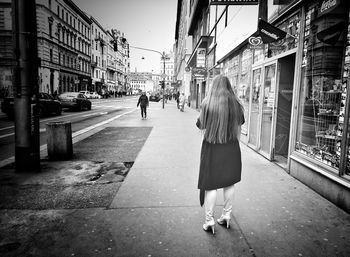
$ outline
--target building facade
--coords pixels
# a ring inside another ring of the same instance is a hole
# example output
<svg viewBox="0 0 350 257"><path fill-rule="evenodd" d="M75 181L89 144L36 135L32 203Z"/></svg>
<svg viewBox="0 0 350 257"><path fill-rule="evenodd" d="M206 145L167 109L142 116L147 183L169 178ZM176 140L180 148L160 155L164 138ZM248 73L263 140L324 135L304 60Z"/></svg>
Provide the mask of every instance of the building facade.
<svg viewBox="0 0 350 257"><path fill-rule="evenodd" d="M223 36L220 40L219 35L230 35L228 23L230 8L221 8L215 16L213 28L208 34L196 33L205 31L204 20L206 13L210 13L210 7L203 6L198 13L202 14L188 32L193 34L195 46L189 61L193 69L198 63L198 49L203 46L206 50L204 76L194 89L199 99L209 89L212 76L219 72L229 77L233 88L245 108L245 118L246 122L242 128L242 141L266 158L281 166L290 174L345 210L350 211L350 100L349 86L350 46L349 6L348 1L337 0L333 1L325 0L302 1L292 0L288 4L279 6L273 14L269 15L269 23L288 33L285 38L276 42L264 44L257 30L250 33L225 52L219 46L224 44ZM193 108L200 107L194 103ZM200 6L199 2L194 7ZM209 40L206 45L204 40ZM191 59L197 58L196 62ZM197 102L196 98L191 100Z"/></svg>
<svg viewBox="0 0 350 257"><path fill-rule="evenodd" d="M145 92L150 93L154 91L154 87L155 85L153 79L152 80L153 75L152 73L146 72L131 72L129 75L129 82L131 87L132 93L133 94L138 94L142 92Z"/></svg>
<svg viewBox="0 0 350 257"><path fill-rule="evenodd" d="M90 19L71 0L50 0L52 1L37 0L37 23L38 55L41 61L39 69L39 91L51 94L60 93L67 91L73 91L86 90L89 83L90 77Z"/></svg>
<svg viewBox="0 0 350 257"><path fill-rule="evenodd" d="M12 29L11 6L11 0L9 0L0 2L0 99L10 95L12 95L13 90L12 87L12 66L14 59L12 45Z"/></svg>
<svg viewBox="0 0 350 257"><path fill-rule="evenodd" d="M190 0L178 0L177 7L177 13L175 33L174 59L174 78L178 84L178 92L184 92L186 98L190 97L190 90L191 72L187 64L192 51L192 36L188 34L189 24L189 14Z"/></svg>
<svg viewBox="0 0 350 257"><path fill-rule="evenodd" d="M169 92L174 90L173 85L174 81L175 83L174 70L174 54L171 50L169 53L165 54L165 62L162 57L160 61L160 70L161 74L165 74L165 79L164 77L165 83L165 89L169 94Z"/></svg>
<svg viewBox="0 0 350 257"><path fill-rule="evenodd" d="M107 59L108 39L107 32L99 23L95 18L91 17L90 18L92 22L91 27L91 71L92 85L92 89L102 95L106 93L108 88L107 79Z"/></svg>

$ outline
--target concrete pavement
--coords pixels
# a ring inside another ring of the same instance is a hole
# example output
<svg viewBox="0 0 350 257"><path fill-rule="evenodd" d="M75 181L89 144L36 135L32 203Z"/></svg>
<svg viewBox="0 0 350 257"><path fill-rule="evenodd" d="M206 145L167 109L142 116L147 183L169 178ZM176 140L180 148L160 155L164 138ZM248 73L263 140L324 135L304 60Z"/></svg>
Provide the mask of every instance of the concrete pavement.
<svg viewBox="0 0 350 257"><path fill-rule="evenodd" d="M147 120L141 120L139 110L114 120L104 126L110 130L104 137L99 137L100 144L96 152L103 151L112 128L152 128L148 137L120 188L105 207L92 207L88 209L62 209L36 212L43 216L50 214L51 218L44 223L30 217L36 211L30 210L4 210L0 211L2 227L13 222L10 217L26 216L28 228L31 222L37 226L31 233L44 230L52 242L45 248L37 249L32 256L270 256L350 256L350 215L346 213L289 175L278 166L268 161L246 146L241 144L243 164L242 181L237 184L230 230L217 225L215 235L203 231L204 211L199 205L199 192L197 188L201 135L195 125L198 112L187 107L183 113L177 109L174 100L162 109L162 104L151 102ZM215 216L219 218L223 200L220 191ZM62 221L57 226L49 226L53 219ZM112 145L108 147L109 152L113 151ZM92 139L86 138L85 143ZM3 234L0 238L4 242Z"/></svg>

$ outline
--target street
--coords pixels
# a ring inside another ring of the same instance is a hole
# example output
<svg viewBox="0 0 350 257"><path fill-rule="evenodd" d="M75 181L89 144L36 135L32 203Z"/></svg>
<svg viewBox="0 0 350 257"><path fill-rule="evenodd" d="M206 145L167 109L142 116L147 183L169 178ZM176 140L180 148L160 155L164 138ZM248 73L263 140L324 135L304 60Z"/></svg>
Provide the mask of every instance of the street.
<svg viewBox="0 0 350 257"><path fill-rule="evenodd" d="M217 225L215 235L203 231L204 210L200 207L197 186L201 136L194 123L199 113L187 107L183 113L177 109L175 101L168 101L163 110L160 102L151 104L146 121L141 119L139 110L135 110L105 124L84 139L75 143L73 159L66 161L50 161L43 157L41 163L41 173L16 173L11 165L1 168L0 177L0 232L2 239L0 246L0 255L8 257L21 256L83 256L221 256L274 257L305 256L309 257L350 256L348 240L350 233L350 222L348 214L288 174L278 166L264 158L245 145L241 143L243 168L242 180L235 188L234 207L230 229ZM220 191L214 217L219 217L223 202ZM131 100L126 106L135 106L135 102Z"/></svg>
<svg viewBox="0 0 350 257"><path fill-rule="evenodd" d="M136 108L137 96L130 96L126 97L120 98L96 99L92 99L92 111L72 111L65 109L60 116L54 116L46 117L40 120L40 144L41 146L46 144L46 124L50 122L58 122L67 121L71 122L72 129L72 133L84 133L84 129L93 126L111 118L116 115L120 115ZM0 148L2 149L0 152L0 162L14 156L14 151L15 147L14 140L14 128L13 121L9 120L3 113L0 117Z"/></svg>

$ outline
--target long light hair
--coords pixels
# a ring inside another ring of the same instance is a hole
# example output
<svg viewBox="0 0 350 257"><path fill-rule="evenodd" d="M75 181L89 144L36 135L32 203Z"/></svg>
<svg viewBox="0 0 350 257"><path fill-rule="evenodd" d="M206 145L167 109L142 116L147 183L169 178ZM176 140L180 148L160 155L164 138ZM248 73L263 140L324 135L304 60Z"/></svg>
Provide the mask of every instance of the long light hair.
<svg viewBox="0 0 350 257"><path fill-rule="evenodd" d="M210 143L219 143L221 144L238 138L238 129L242 123L243 111L243 107L237 98L232 88L229 80L226 76L218 75L213 79L212 86L206 98L203 100L199 119L201 125L201 129L204 129L204 139Z"/></svg>

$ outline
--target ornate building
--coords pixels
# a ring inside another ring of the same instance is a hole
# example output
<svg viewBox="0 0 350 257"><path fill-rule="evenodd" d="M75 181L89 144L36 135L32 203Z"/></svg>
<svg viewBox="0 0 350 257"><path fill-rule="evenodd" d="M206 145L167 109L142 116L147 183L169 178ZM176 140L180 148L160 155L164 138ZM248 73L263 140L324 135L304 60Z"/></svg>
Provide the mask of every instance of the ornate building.
<svg viewBox="0 0 350 257"><path fill-rule="evenodd" d="M58 92L86 90L90 81L90 26L91 22L84 12L70 0L38 0L37 3L38 56L41 60L41 65L39 68L40 83L39 88L40 91L52 94L56 91Z"/></svg>

